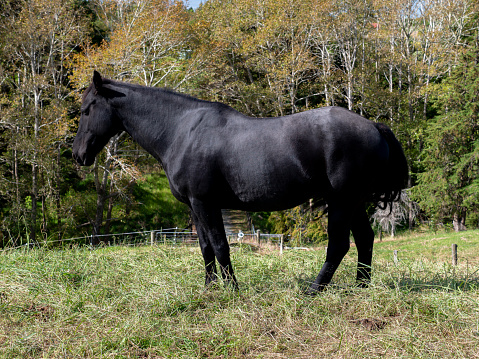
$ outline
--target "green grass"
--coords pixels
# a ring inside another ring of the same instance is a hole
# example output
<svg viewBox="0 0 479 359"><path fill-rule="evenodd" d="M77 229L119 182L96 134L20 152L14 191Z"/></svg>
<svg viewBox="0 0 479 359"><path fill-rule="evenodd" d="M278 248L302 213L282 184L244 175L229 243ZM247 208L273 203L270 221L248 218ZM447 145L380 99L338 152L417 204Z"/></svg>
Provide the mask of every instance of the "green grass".
<svg viewBox="0 0 479 359"><path fill-rule="evenodd" d="M144 228L171 228L175 227L186 228L189 218L189 211L187 206L175 199L170 190L169 184L166 175L163 173L153 173L145 176L140 180L136 182L132 189L132 198L134 203L127 213L123 207L119 206L114 207L113 216L116 220L112 221L112 233L119 233L131 231L140 231Z"/></svg>
<svg viewBox="0 0 479 359"><path fill-rule="evenodd" d="M377 358L479 358L479 282L478 278L479 232L470 231L457 234L414 235L376 243L371 287L364 289L355 288L354 280L356 262L354 246L334 276L334 284L325 292L315 297L305 296L301 289L316 277L324 259L324 247L309 251L288 250L281 257L275 252L259 252L247 245L232 247L232 255L241 290L237 293L220 286L204 291L202 259L198 248L161 246L136 248L114 247L90 251L85 249L16 251L0 252L0 358ZM459 266L450 265L450 248L453 241L459 245ZM400 262L394 265L392 252L397 248Z"/></svg>

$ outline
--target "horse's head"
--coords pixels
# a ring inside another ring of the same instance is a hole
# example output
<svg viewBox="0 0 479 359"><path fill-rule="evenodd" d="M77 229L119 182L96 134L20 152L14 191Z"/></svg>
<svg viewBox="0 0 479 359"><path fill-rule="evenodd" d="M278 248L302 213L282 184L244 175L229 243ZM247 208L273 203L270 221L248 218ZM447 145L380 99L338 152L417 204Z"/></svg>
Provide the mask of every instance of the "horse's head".
<svg viewBox="0 0 479 359"><path fill-rule="evenodd" d="M88 166L93 164L96 156L108 142L110 138L122 130L122 126L116 114L112 104L114 98L125 96L111 88L109 80L104 80L98 72L94 70L93 81L83 95L81 110L81 115L78 130L73 145L73 156L78 163L83 166Z"/></svg>

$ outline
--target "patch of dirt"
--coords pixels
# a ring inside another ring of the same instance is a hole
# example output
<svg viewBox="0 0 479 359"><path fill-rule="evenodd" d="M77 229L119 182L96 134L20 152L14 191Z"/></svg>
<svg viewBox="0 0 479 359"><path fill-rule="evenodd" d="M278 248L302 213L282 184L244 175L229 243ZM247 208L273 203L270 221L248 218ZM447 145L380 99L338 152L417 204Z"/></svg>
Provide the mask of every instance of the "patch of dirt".
<svg viewBox="0 0 479 359"><path fill-rule="evenodd" d="M39 306L32 303L29 307L24 310L24 312L28 313L41 320L46 321L53 316L54 310L53 308L47 305L48 306Z"/></svg>
<svg viewBox="0 0 479 359"><path fill-rule="evenodd" d="M365 318L363 319L359 319L350 321L353 323L361 326L368 330L373 331L383 330L388 323L387 321L382 319L369 318Z"/></svg>

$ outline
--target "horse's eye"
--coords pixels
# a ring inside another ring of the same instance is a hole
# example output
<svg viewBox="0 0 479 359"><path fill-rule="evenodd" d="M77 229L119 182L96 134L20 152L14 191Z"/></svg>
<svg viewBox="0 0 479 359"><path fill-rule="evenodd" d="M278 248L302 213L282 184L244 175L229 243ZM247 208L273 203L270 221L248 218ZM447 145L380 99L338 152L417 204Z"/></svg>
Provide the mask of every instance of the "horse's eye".
<svg viewBox="0 0 479 359"><path fill-rule="evenodd" d="M83 115L88 116L89 114L89 108L88 108L83 111Z"/></svg>

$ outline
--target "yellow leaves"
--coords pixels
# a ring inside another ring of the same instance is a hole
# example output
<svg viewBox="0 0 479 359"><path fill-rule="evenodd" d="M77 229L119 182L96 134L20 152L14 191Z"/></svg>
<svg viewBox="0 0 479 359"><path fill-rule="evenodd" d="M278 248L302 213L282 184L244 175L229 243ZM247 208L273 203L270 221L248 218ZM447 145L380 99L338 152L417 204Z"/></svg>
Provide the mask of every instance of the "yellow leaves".
<svg viewBox="0 0 479 359"><path fill-rule="evenodd" d="M218 52L223 52L224 57L231 58L230 63L233 67L248 68L249 74L249 81L253 87L253 73L265 80L264 85L268 87L272 98L279 99L284 96L291 98L291 91L295 91L306 72L316 70L310 49L312 44L311 28L315 27L315 17L310 14L316 10L316 2L308 0L295 1L291 0L240 0L232 2L210 1L200 11L199 18L210 20L212 39L218 48ZM222 64L215 64L216 69Z"/></svg>
<svg viewBox="0 0 479 359"><path fill-rule="evenodd" d="M68 45L77 38L83 30L83 25L76 21L81 13L81 11L73 6L72 1L58 0L25 0L21 10L18 14L15 23L14 38L22 42L28 41L33 45L42 50L42 46L56 44L54 43L62 41ZM38 43L32 43L34 41Z"/></svg>
<svg viewBox="0 0 479 359"><path fill-rule="evenodd" d="M72 78L77 88L85 87L89 83L93 68L97 69L105 76L122 80L137 81L147 85L155 85L164 80L165 74L178 72L178 60L185 57L184 53L187 49L187 38L188 16L183 3L179 1L157 0L133 0L128 2L112 0L103 4L104 21L112 25L112 30L107 40L97 47L86 45L82 53L74 56L70 66L74 72Z"/></svg>
<svg viewBox="0 0 479 359"><path fill-rule="evenodd" d="M86 45L81 53L74 54L69 65L72 70L72 74L71 79L75 87L81 89L87 87L91 81L91 77L94 69L100 72L104 76L118 79L118 75L126 71L130 68L130 61L133 49L132 46L136 46L134 40L125 31L125 29L119 29L113 33L109 42L103 41L99 47Z"/></svg>
<svg viewBox="0 0 479 359"><path fill-rule="evenodd" d="M42 131L43 136L47 135L52 141L62 139L70 134L70 128L72 124L73 120L68 118L68 110L65 106L60 103L53 103L45 109L45 110L42 114L42 118L41 122L40 127L46 131Z"/></svg>

